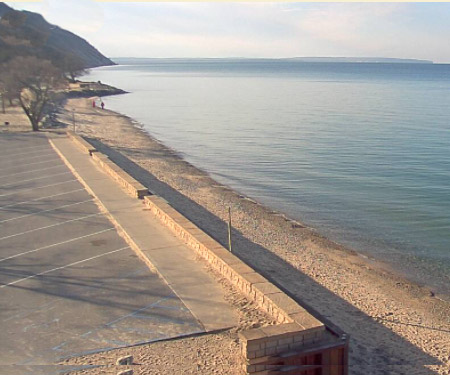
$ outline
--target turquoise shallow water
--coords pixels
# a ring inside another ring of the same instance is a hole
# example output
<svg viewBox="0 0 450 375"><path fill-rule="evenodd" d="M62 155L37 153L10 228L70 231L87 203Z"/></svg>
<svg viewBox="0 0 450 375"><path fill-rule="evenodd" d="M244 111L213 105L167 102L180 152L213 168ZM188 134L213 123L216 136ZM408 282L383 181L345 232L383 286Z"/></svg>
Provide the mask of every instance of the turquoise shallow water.
<svg viewBox="0 0 450 375"><path fill-rule="evenodd" d="M317 228L324 234L361 252L389 262L412 279L430 286L436 291L450 295L450 65L407 64L305 63L286 60L126 60L126 65L94 69L86 79L103 81L126 90L131 94L104 99L109 108L127 114L143 124L150 134L181 153L184 158L208 172L216 179L267 205Z"/></svg>

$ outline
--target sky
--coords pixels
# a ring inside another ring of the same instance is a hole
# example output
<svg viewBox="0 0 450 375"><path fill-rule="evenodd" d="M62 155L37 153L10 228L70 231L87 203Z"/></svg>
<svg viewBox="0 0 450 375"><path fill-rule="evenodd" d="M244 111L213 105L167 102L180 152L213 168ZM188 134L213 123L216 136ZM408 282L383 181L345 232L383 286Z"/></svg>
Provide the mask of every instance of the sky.
<svg viewBox="0 0 450 375"><path fill-rule="evenodd" d="M316 56L347 57L388 57L425 59L440 63L450 63L450 3L343 3L237 2L113 2L89 0L43 0L38 2L6 1L8 5L16 9L24 9L41 13L50 22L80 35L109 57L266 57L271 58Z"/></svg>

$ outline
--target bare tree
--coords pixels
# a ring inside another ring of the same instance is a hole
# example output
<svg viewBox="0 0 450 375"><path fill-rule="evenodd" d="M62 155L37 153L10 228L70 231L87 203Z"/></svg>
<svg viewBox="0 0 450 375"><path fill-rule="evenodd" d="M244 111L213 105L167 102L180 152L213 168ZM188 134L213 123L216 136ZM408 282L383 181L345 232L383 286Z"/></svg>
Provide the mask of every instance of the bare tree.
<svg viewBox="0 0 450 375"><path fill-rule="evenodd" d="M6 113L5 108L5 97L6 89L4 84L0 81L0 97L2 104L2 113L4 114Z"/></svg>
<svg viewBox="0 0 450 375"><path fill-rule="evenodd" d="M35 57L17 57L3 66L0 72L0 79L6 87L6 91L10 97L14 97L18 99L20 104L30 121L33 131L38 131L40 123L44 115L44 110L50 99L52 91L63 86L65 81L62 72L58 68L54 67L50 61L39 59Z"/></svg>
<svg viewBox="0 0 450 375"><path fill-rule="evenodd" d="M13 106L13 100L18 97L17 93L20 92L20 85L9 72L9 64L3 64L0 68L0 93L2 98L5 105L7 100L9 102L9 106Z"/></svg>
<svg viewBox="0 0 450 375"><path fill-rule="evenodd" d="M65 76L69 82L75 82L76 78L86 73L85 65L83 61L78 57L74 55L66 55L59 61L61 61L58 65L63 72L64 72Z"/></svg>

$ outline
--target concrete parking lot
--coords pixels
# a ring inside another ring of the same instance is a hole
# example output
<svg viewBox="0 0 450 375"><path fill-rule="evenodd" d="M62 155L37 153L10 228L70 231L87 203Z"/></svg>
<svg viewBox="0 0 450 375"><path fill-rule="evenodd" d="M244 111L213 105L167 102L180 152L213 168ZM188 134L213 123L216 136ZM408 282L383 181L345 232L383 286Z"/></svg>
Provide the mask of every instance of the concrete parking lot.
<svg viewBox="0 0 450 375"><path fill-rule="evenodd" d="M138 258L99 209L90 195L52 149L45 135L28 133L20 134L0 134L0 362L5 365L37 365L53 363L61 358L170 337L174 337L204 331L203 327L162 279L150 271Z"/></svg>

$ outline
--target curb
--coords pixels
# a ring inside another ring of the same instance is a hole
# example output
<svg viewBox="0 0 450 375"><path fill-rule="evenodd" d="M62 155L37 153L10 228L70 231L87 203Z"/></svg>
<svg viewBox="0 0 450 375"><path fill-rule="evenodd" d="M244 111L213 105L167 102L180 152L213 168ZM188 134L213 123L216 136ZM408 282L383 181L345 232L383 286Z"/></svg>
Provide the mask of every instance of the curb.
<svg viewBox="0 0 450 375"><path fill-rule="evenodd" d="M111 222L116 229L119 235L129 244L132 249L136 254L148 267L152 271L159 274L156 268L153 264L134 241L117 221L114 217L104 205L97 197L95 193L73 167L63 154L59 151L58 147L54 144L51 138L48 138L49 142L52 147L65 164L86 189L89 194L93 196L95 202L100 209L100 210Z"/></svg>

